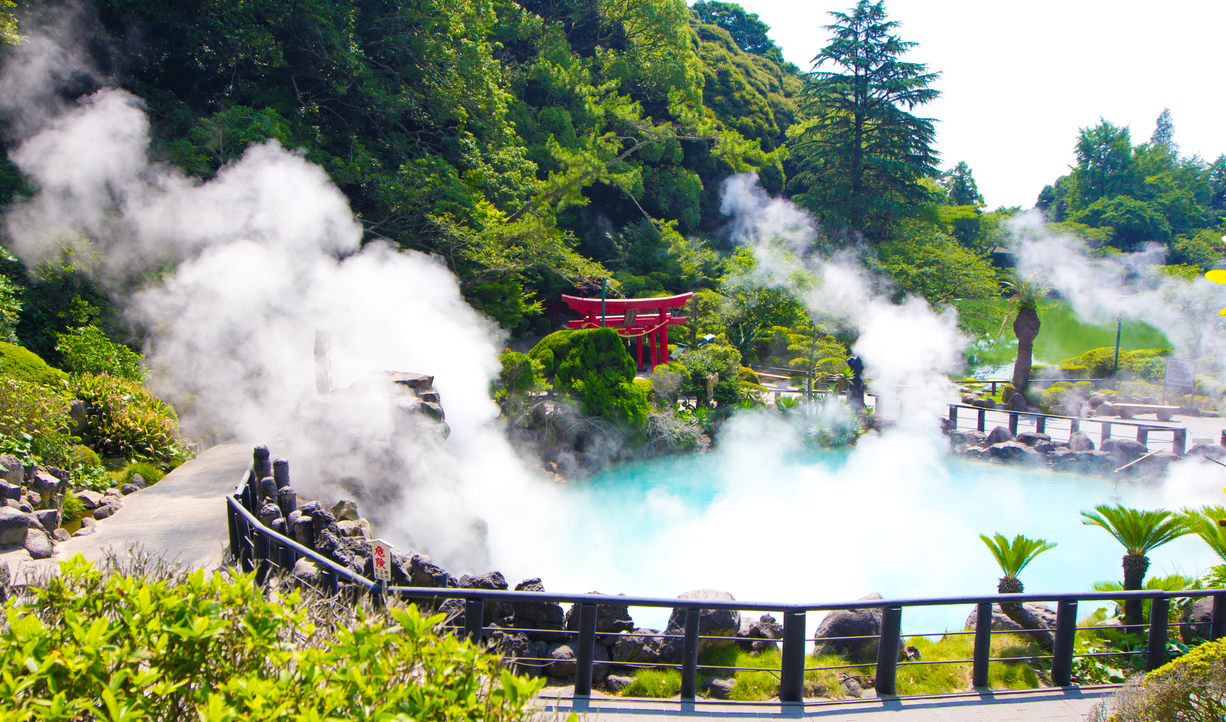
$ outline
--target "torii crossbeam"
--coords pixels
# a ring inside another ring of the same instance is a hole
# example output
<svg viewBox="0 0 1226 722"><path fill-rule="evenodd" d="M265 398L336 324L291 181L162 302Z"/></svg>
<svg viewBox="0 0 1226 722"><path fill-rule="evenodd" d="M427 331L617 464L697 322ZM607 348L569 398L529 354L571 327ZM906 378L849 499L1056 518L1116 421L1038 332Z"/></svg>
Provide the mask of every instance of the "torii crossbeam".
<svg viewBox="0 0 1226 722"><path fill-rule="evenodd" d="M656 365L669 363L668 326L685 324L689 319L670 315L670 309L682 308L694 294L686 293L667 297L626 299L612 299L586 298L562 295L562 299L573 310L585 316L581 319L570 321L569 328L614 328L621 336L638 339L638 367L644 367L644 338L648 338L650 364L653 369Z"/></svg>

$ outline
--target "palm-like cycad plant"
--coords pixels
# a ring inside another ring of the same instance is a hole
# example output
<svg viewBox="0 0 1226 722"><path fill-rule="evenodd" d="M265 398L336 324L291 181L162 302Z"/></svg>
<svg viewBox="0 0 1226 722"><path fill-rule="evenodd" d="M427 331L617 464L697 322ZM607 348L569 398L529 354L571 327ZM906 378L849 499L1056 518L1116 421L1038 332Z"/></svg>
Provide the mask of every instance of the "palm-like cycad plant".
<svg viewBox="0 0 1226 722"><path fill-rule="evenodd" d="M997 532L992 538L981 534L980 537L991 552L999 565L1003 574L998 583L998 594L1020 593L1024 591L1024 586L1018 577L1023 569L1041 553L1055 547L1055 543L1040 539L1031 539L1019 534L1011 541L1001 534ZM1044 648L1050 650L1053 642L1051 633L1037 616L1025 608L1023 604L1002 602L1000 606L1005 615L1029 632L1030 636Z"/></svg>
<svg viewBox="0 0 1226 722"><path fill-rule="evenodd" d="M1093 512L1082 511L1083 524L1102 527L1113 535L1126 549L1126 554L1123 558L1123 587L1125 591L1142 589L1145 576L1149 566L1148 552L1188 533L1183 517L1167 510L1143 511L1118 506L1098 505ZM1138 625L1143 623L1142 600L1130 599L1124 603L1124 625Z"/></svg>
<svg viewBox="0 0 1226 722"><path fill-rule="evenodd" d="M1226 518L1226 507L1220 506L1207 506L1199 510L1188 508L1183 509L1182 519L1188 529L1202 538L1225 563L1226 561L1226 527L1221 525L1221 521Z"/></svg>

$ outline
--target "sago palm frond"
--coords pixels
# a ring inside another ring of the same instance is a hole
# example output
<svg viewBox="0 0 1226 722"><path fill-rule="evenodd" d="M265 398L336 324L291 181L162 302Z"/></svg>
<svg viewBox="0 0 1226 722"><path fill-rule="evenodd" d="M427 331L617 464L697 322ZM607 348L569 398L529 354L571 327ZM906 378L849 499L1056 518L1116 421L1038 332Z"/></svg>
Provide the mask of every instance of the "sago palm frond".
<svg viewBox="0 0 1226 722"><path fill-rule="evenodd" d="M1039 554L1055 547L1056 543L1040 539L1031 539L1019 534L1011 542L999 532L992 537L980 534L980 538L989 549L999 565L1005 577L1016 579L1023 569Z"/></svg>
<svg viewBox="0 0 1226 722"><path fill-rule="evenodd" d="M1182 517L1168 510L1142 511L1121 506L1098 505L1093 512L1082 511L1083 524L1104 528L1122 544L1130 555L1144 556L1154 549L1190 532Z"/></svg>
<svg viewBox="0 0 1226 722"><path fill-rule="evenodd" d="M1226 561L1226 529L1219 522L1226 518L1226 507L1220 506L1206 506L1199 510L1188 508L1183 509L1182 517L1186 527L1203 539L1223 561Z"/></svg>

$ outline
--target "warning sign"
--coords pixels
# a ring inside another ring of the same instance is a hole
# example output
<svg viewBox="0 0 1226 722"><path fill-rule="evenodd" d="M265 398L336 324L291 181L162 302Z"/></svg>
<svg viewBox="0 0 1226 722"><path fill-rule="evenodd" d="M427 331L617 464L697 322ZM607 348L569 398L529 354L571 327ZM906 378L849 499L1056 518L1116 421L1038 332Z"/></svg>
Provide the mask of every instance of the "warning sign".
<svg viewBox="0 0 1226 722"><path fill-rule="evenodd" d="M392 545L382 540L371 540L373 562L374 580L389 583L391 579Z"/></svg>

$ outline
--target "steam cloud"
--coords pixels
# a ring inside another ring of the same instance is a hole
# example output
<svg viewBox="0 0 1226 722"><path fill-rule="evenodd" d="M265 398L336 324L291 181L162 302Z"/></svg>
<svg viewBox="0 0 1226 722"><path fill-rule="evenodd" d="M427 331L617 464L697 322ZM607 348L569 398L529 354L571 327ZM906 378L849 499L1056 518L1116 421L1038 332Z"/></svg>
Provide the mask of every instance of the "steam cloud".
<svg viewBox="0 0 1226 722"><path fill-rule="evenodd" d="M39 194L9 211L4 224L13 248L31 265L68 253L73 263L119 290L150 269L173 269L125 299L130 318L148 331L156 390L177 402L189 434L230 431L245 442L265 442L292 461L295 485L303 495L328 493L327 482L360 483L379 504L361 510L382 520L381 534L399 547L429 553L455 574L500 569L511 580L540 575L551 590L673 595L685 589L718 586L744 599L850 598L875 590L891 595L977 591L957 578L995 578L987 553L966 547L982 529L974 514L933 506L933 498L958 498L935 428L963 347L952 312L935 313L917 298L894 305L881 281L866 274L848 253L824 259L810 251L820 233L812 219L786 201L769 198L750 175L729 179L723 199L735 239L753 249L760 266L747 282L784 285L800 293L817 321L859 332L854 348L885 405L906 405L899 431L867 438L842 461L829 467L789 465L787 456L801 447L796 431L774 416L748 415L731 420L714 455L705 504L642 480L643 490L552 486L524 467L505 440L487 387L498 370L499 330L461 301L456 278L430 257L367 243L344 198L322 170L272 141L252 148L205 183L148 158L149 126L139 98L109 87L71 104L56 95L66 79L88 72L74 43L80 22L66 13L38 28L22 28L29 38L0 74L0 95L21 142L11 158L40 185ZM452 433L445 442L434 432L400 433L396 413L380 392L352 393L350 405L320 405L315 390L312 352L316 329L333 331L333 377L340 388L379 368L435 374ZM1017 514L1016 485L1005 479L988 495ZM731 529L772 529L762 543L728 542ZM914 543L917 524L924 524L923 543ZM817 283L797 283L803 271Z"/></svg>

